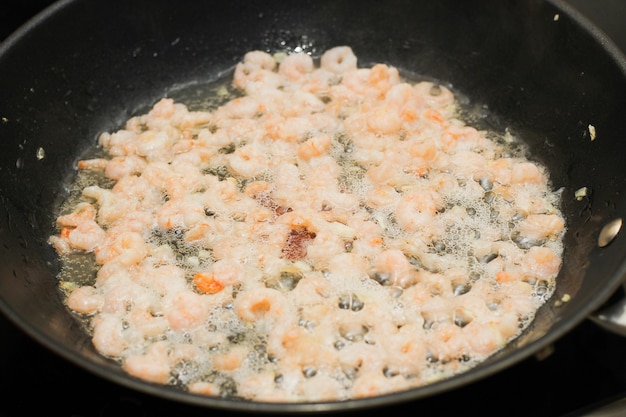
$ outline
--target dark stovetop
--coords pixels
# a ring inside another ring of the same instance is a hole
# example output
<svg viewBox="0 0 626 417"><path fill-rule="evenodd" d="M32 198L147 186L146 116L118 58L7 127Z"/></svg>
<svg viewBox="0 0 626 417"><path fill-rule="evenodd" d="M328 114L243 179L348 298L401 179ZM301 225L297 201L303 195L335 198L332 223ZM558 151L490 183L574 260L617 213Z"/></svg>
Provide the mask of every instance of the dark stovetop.
<svg viewBox="0 0 626 417"><path fill-rule="evenodd" d="M554 352L545 359L532 358L484 380L444 394L407 404L376 410L380 412L401 413L407 412L434 417L466 412L482 416L533 416L560 417L589 416L592 410L626 396L626 338L608 332L586 321L554 344ZM138 417L228 415L229 413L181 404L139 393L100 378L69 363L32 340L0 314L0 417L15 417L39 414L42 405L46 412L60 416L83 417L133 416ZM626 0L569 0L610 36L622 50L626 50ZM0 41L10 34L22 23L51 2L51 0L4 0L0 12ZM593 416L609 416L626 415L626 407L622 412L598 413Z"/></svg>

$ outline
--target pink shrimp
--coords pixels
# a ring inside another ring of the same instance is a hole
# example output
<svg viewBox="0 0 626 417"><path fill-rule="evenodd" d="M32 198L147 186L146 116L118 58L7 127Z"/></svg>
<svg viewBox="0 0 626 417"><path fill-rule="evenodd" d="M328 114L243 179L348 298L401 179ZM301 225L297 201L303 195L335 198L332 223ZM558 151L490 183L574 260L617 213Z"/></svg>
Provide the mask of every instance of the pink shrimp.
<svg viewBox="0 0 626 417"><path fill-rule="evenodd" d="M395 249L390 249L382 252L377 256L373 264L375 272L381 281L389 285L394 285L400 287L409 287L415 283L417 276L416 271L402 251Z"/></svg>
<svg viewBox="0 0 626 417"><path fill-rule="evenodd" d="M330 149L332 140L329 134L320 134L308 139L304 142L299 145L297 153L299 157L305 160L320 156L327 152Z"/></svg>
<svg viewBox="0 0 626 417"><path fill-rule="evenodd" d="M149 248L140 233L128 231L113 235L109 233L104 243L95 249L96 261L100 264L114 261L125 266L136 264L143 260L149 254Z"/></svg>
<svg viewBox="0 0 626 417"><path fill-rule="evenodd" d="M526 183L533 184L545 184L546 179L543 173L539 167L535 164L531 162L521 162L513 164L511 171L511 183L514 184Z"/></svg>
<svg viewBox="0 0 626 417"><path fill-rule="evenodd" d="M103 304L103 298L101 294L98 294L93 286L82 286L71 292L66 301L68 308L80 314L90 315L99 311Z"/></svg>
<svg viewBox="0 0 626 417"><path fill-rule="evenodd" d="M322 55L320 60L321 64L321 68L330 71L334 73L341 74L352 70L356 70L357 66L357 58L350 47L346 46L339 46L327 50Z"/></svg>
<svg viewBox="0 0 626 417"><path fill-rule="evenodd" d="M112 314L101 314L96 316L92 322L93 329L92 342L98 351L107 356L116 357L120 355L128 345L128 341L126 341L123 335L123 324L120 316Z"/></svg>
<svg viewBox="0 0 626 417"><path fill-rule="evenodd" d="M288 80L293 81L300 81L305 76L312 72L314 68L313 58L307 54L302 52L300 53L294 53L286 56L280 63L278 69L278 73L283 76Z"/></svg>
<svg viewBox="0 0 626 417"><path fill-rule="evenodd" d="M278 86L280 82L280 77L275 73L276 63L275 59L268 53L261 51L250 51L244 55L243 61L236 65L233 81L235 86L241 89L247 90L254 89L256 85L261 84L267 87Z"/></svg>
<svg viewBox="0 0 626 417"><path fill-rule="evenodd" d="M207 318L210 306L204 296L195 293L189 290L182 291L173 296L170 302L166 303L164 310L164 314L168 321L171 328L175 331L187 331L192 330L202 325Z"/></svg>
<svg viewBox="0 0 626 417"><path fill-rule="evenodd" d="M240 318L245 321L254 322L261 320L280 321L284 316L288 314L288 309L286 301L280 291L269 288L260 288L240 295L235 299L234 306L235 310Z"/></svg>
<svg viewBox="0 0 626 417"><path fill-rule="evenodd" d="M170 380L171 366L167 352L167 344L164 342L158 342L150 346L146 354L132 355L126 358L123 364L124 370L133 376L153 383L164 384Z"/></svg>
<svg viewBox="0 0 626 417"><path fill-rule="evenodd" d="M560 270L562 259L551 248L538 246L533 246L528 251L525 257L525 260L531 273L541 280L546 280L555 278Z"/></svg>
<svg viewBox="0 0 626 417"><path fill-rule="evenodd" d="M434 225L434 217L439 209L442 207L441 197L435 192L428 190L417 190L403 194L398 203L395 210L395 214L396 220L401 227L409 231L417 231L431 229L431 231L426 233L432 234Z"/></svg>
<svg viewBox="0 0 626 417"><path fill-rule="evenodd" d="M72 213L58 217L57 221L57 225L62 228L60 238L65 241L70 248L88 251L94 251L99 246L104 243L106 237L106 233L95 220L96 210L92 205L85 203L78 206L76 210Z"/></svg>
<svg viewBox="0 0 626 417"><path fill-rule="evenodd" d="M519 229L520 235L526 238L536 241L540 241L549 238L554 238L560 235L565 230L565 222L561 216L554 214L530 214L520 222Z"/></svg>

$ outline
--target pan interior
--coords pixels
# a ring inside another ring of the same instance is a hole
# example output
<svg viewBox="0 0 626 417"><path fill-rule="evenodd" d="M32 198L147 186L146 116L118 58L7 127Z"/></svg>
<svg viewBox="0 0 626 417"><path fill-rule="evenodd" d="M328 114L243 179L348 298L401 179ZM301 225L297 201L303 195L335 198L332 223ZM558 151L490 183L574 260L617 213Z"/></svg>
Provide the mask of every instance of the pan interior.
<svg viewBox="0 0 626 417"><path fill-rule="evenodd" d="M208 2L128 1L113 10L103 4L77 0L59 2L12 36L0 49L0 89L5 92L0 108L0 133L5 149L0 158L2 195L0 305L4 313L29 334L69 360L113 381L175 400L209 406L250 411L316 411L356 408L417 399L470 383L528 357L575 326L609 297L623 277L623 241L620 236L606 248L596 248L597 233L604 223L624 212L622 193L626 178L620 167L620 151L626 131L623 99L626 89L623 58L609 52L608 44L559 3L515 1L494 6L488 2L421 1L363 2ZM249 50L303 50L315 55L331 46L350 45L363 63L386 62L417 74L446 81L478 107L487 107L500 125L513 129L528 141L532 154L549 167L554 187L563 188L563 209L568 221L565 261L553 301L541 309L530 331L493 358L465 375L423 388L388 396L345 403L311 404L252 404L217 398L200 398L128 379L115 364L97 354L82 329L61 304L55 281L60 266L46 239L54 231L54 208L67 196L66 181L74 176L73 165L94 143L99 132L113 130L134 114L185 85L204 83L229 70ZM580 200L574 192L586 186L590 192ZM591 139L589 126L594 126L596 137Z"/></svg>

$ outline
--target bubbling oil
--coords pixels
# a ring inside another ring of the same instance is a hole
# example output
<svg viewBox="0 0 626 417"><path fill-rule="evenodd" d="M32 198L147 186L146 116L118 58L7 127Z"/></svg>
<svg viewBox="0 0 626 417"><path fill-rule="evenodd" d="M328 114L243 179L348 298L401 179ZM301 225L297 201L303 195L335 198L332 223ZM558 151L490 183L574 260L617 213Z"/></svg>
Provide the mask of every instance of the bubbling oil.
<svg viewBox="0 0 626 417"><path fill-rule="evenodd" d="M498 236L498 241L519 247L525 243L515 239L521 216L510 207L510 202L492 192L492 184L489 178L468 179L451 175L456 185L440 196L442 203L432 225L443 233L427 246L427 256L417 253L408 258L416 268L435 274L456 268L465 270L469 280L454 284L455 296L471 292L472 285L479 280L496 280L488 264L500 254L477 246L476 242L485 236ZM233 305L241 288L236 285L220 305L213 306L206 320L207 331L202 335L169 331L157 338L175 343L201 344L204 352L195 359L182 361L172 371L169 384L184 389L192 382L205 381L219 386L221 396L238 396L237 381L267 373L274 374L274 384L279 387L287 384L278 360L272 353L267 338L273 324L261 320L253 327L239 319ZM353 158L353 144L349 135L341 133L334 137L330 154L341 166L340 182L343 192L355 195L368 218L384 230L386 240L409 255L413 254L412 235L400 226L392 209L368 207L365 202L372 186L365 174L367 169ZM394 317L402 317L415 311L408 307L412 300L406 298L407 288L391 286L374 270L371 276L355 280L342 280L325 270L315 271L315 265L304 260L298 262L301 272L315 272L335 283L327 297L334 300L338 310L347 310L357 313L373 303L389 305ZM152 249L166 247L176 255L176 266L184 270L188 285L193 286L192 276L206 269L216 261L212 248L184 241L182 229L162 230L155 226L145 239ZM231 85L232 73L226 73L211 82L177 87L169 95L193 111L211 111L242 94ZM66 289L95 284L98 269L93 254L73 252L62 256L62 268L59 278ZM70 186L70 196L60 209L61 214L70 212L83 200L82 189L93 184L108 190L115 184L98 171L80 170ZM420 378L430 382L446 378L473 367L486 358L478 356L457 358L458 365L450 368L447 362L428 352L429 362ZM339 330L333 345L336 351L355 343L370 345L383 344L381 336L366 326L346 327ZM467 98L453 90L458 100L457 118L479 129L500 124L483 107L477 110ZM489 131L488 135L506 157L524 159L530 156L529 147L505 129L503 132ZM246 348L245 366L231 372L218 372L211 366L216 357L240 348ZM343 369L330 374L344 390L337 397L345 400L359 369ZM311 331L323 324L307 318L306 308L291 299L288 311L301 313L299 325ZM555 283L552 279L534 291L532 301L538 308L553 294ZM250 179L238 176L225 167L217 167L210 172L222 179L233 178L241 190ZM291 284L273 283L274 288L288 292L294 290L301 278L296 271L283 278ZM519 317L519 335L533 319L532 313ZM425 311L422 318L424 330L438 324ZM85 158L107 157L98 146L86 153ZM557 195L547 191L542 197L555 207L559 204ZM313 365L301 370L305 378L312 378L319 372ZM403 73L404 80L413 83L427 79L414 74ZM562 253L562 241L544 242L556 253ZM133 350L144 352L155 340L149 338ZM447 318L457 320L460 328L472 319L459 316ZM396 374L385 367L386 376L393 378ZM89 332L88 320L80 316ZM262 180L273 181L272 176L264 176ZM407 190L397 189L400 195Z"/></svg>

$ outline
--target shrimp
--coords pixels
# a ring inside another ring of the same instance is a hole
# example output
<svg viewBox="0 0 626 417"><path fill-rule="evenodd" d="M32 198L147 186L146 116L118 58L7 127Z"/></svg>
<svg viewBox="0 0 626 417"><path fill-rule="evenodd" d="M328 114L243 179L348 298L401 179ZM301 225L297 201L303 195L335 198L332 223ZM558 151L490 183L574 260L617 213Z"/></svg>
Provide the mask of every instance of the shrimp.
<svg viewBox="0 0 626 417"><path fill-rule="evenodd" d="M277 65L275 59L268 53L261 51L250 51L244 55L243 62L236 64L233 80L233 84L237 87L250 93L254 91L255 84L261 84L267 87L277 87L280 83L280 77L274 71Z"/></svg>
<svg viewBox="0 0 626 417"><path fill-rule="evenodd" d="M413 88L421 98L422 97L431 108L443 108L450 107L455 103L455 97L451 90L440 84L436 84L432 82L424 81L415 84Z"/></svg>
<svg viewBox="0 0 626 417"><path fill-rule="evenodd" d="M172 156L171 149L174 143L174 141L167 133L162 131L148 130L140 134L137 141L136 152L138 155L144 157L147 162L155 162L159 161L164 162L170 162Z"/></svg>
<svg viewBox="0 0 626 417"><path fill-rule="evenodd" d="M452 322L440 322L425 332L427 354L433 359L438 361L445 362L457 359L461 359L468 354L468 348L466 342L466 337L463 333L463 329Z"/></svg>
<svg viewBox="0 0 626 417"><path fill-rule="evenodd" d="M57 225L62 228L60 238L65 241L68 247L89 252L94 251L103 244L106 238L106 233L95 220L96 210L91 204L83 203L72 213L61 216L57 218Z"/></svg>
<svg viewBox="0 0 626 417"><path fill-rule="evenodd" d="M263 114L266 109L260 100L256 97L244 96L232 100L222 106L221 110L230 117L236 119L241 119L246 120L255 118Z"/></svg>
<svg viewBox="0 0 626 417"><path fill-rule="evenodd" d="M300 373L308 373L310 378L317 373L334 367L338 358L336 350L332 345L332 338L325 332L318 332L317 328L312 330L308 330L301 326L290 326L284 327L279 325L271 330L268 339L268 351L274 355L281 355L283 362L283 369L289 372L293 369L299 369Z"/></svg>
<svg viewBox="0 0 626 417"><path fill-rule="evenodd" d="M550 247L534 246L530 248L525 256L525 262L529 269L529 272L541 280L546 280L555 278L560 270L561 264L561 258Z"/></svg>
<svg viewBox="0 0 626 417"><path fill-rule="evenodd" d="M101 146L113 157L118 156L130 155L136 153L136 140L138 136L138 132L127 130L120 130L111 134L105 132L99 136L98 141Z"/></svg>
<svg viewBox="0 0 626 417"><path fill-rule="evenodd" d="M278 74L290 81L299 81L314 70L314 66L313 59L307 54L302 52L300 53L294 53L286 56L280 63L278 69Z"/></svg>
<svg viewBox="0 0 626 417"><path fill-rule="evenodd" d="M334 277L348 283L358 282L368 275L369 269L369 260L362 255L350 252L341 252L327 260L327 269L331 277Z"/></svg>
<svg viewBox="0 0 626 417"><path fill-rule="evenodd" d="M127 319L129 328L138 333L144 338L156 337L165 333L169 327L169 322L164 316L156 316L146 309L134 308L129 314Z"/></svg>
<svg viewBox="0 0 626 417"><path fill-rule="evenodd" d="M97 213L98 221L104 225L109 225L121 218L127 213L133 211L135 204L134 199L121 199L111 190L102 188L96 185L94 185L83 188L82 195L95 201L99 207Z"/></svg>
<svg viewBox="0 0 626 417"><path fill-rule="evenodd" d="M235 285L243 279L244 269L242 265L237 261L233 259L221 259L212 264L209 272L201 272L194 275L194 282L199 291L206 293L213 294L221 291L226 286Z"/></svg>
<svg viewBox="0 0 626 417"><path fill-rule="evenodd" d="M174 294L178 294L187 288L187 284L184 269L174 264L156 265L151 265L149 262L153 256L141 265L141 269L133 275L133 280L151 290L155 296L163 297ZM115 273L119 272L117 263L108 263L101 268L100 272L111 270ZM98 283L103 278L99 272L98 277Z"/></svg>
<svg viewBox="0 0 626 417"><path fill-rule="evenodd" d="M240 119L234 120L224 128L231 142L228 146L235 146L240 144L249 143L257 145L260 145L264 137L264 131L262 126L263 118L257 119Z"/></svg>
<svg viewBox="0 0 626 417"><path fill-rule="evenodd" d="M369 111L366 116L368 129L373 133L385 135L386 134L399 133L403 126L403 118L399 112L387 105L384 104L376 106Z"/></svg>
<svg viewBox="0 0 626 417"><path fill-rule="evenodd" d="M107 166L109 162L109 159L99 158L94 158L96 159L80 160L77 164L77 168L83 170L98 170L103 171Z"/></svg>
<svg viewBox="0 0 626 417"><path fill-rule="evenodd" d="M511 183L514 184L528 183L529 184L545 184L546 180L545 176L541 169L535 164L531 162L517 162L519 163L514 163L511 169Z"/></svg>
<svg viewBox="0 0 626 417"><path fill-rule="evenodd" d="M166 342L157 342L149 347L148 351L143 355L140 354L128 356L125 360L122 366L124 370L133 376L153 383L164 384L169 381L171 372L171 366L167 351L168 346Z"/></svg>
<svg viewBox="0 0 626 417"><path fill-rule="evenodd" d="M88 286L82 286L71 292L66 301L68 308L80 314L89 315L94 314L100 310L104 302L102 295L97 293L97 290L92 286L86 285Z"/></svg>
<svg viewBox="0 0 626 417"><path fill-rule="evenodd" d="M388 158L389 159L383 159L379 165L371 167L367 172L367 178L371 181L373 185L378 186L389 185L398 188L411 183L415 180L414 176L404 171L402 165L399 161ZM400 155L397 159L403 158Z"/></svg>
<svg viewBox="0 0 626 417"><path fill-rule="evenodd" d="M330 401L337 399L337 393L342 389L342 384L334 376L319 372L317 372L314 376L306 379L303 382L298 388L298 398L305 398L315 402ZM310 375L312 372L312 368L307 368L304 372Z"/></svg>
<svg viewBox="0 0 626 417"><path fill-rule="evenodd" d="M554 214L530 214L520 222L519 227L520 235L527 239L534 241L541 241L550 238L554 238L560 235L565 230L565 222L561 216Z"/></svg>
<svg viewBox="0 0 626 417"><path fill-rule="evenodd" d="M349 343L342 347L338 354L338 358L341 368L346 375L353 377L358 376L359 381L365 375L372 373L382 375L386 360L386 358L377 346L361 342Z"/></svg>
<svg viewBox="0 0 626 417"><path fill-rule="evenodd" d="M178 332L189 331L201 326L207 319L210 306L206 301L205 297L188 290L183 290L172 296L171 300L167 302L164 308L164 315L168 322L171 329Z"/></svg>
<svg viewBox="0 0 626 417"><path fill-rule="evenodd" d="M388 347L387 355L389 356L386 362L385 369L387 375L395 375L400 374L406 377L412 377L419 376L421 368L421 364L426 360L426 349L422 341L424 335L424 331L422 326L417 323L404 325L394 334L388 334L384 336L387 340L386 346Z"/></svg>
<svg viewBox="0 0 626 417"><path fill-rule="evenodd" d="M184 108L176 126L184 132L189 132L189 129L196 129L200 127L204 126L211 122L213 118L211 113L206 111L188 111Z"/></svg>
<svg viewBox="0 0 626 417"><path fill-rule="evenodd" d="M321 67L322 68L337 74L341 74L353 70L357 70L357 58L350 47L346 46L339 46L327 50L322 55L320 59Z"/></svg>
<svg viewBox="0 0 626 417"><path fill-rule="evenodd" d="M285 207L290 207L292 201L296 200L296 197L306 192L306 186L300 178L298 167L294 164L290 163L281 163L274 169L274 189L272 195L277 203Z"/></svg>
<svg viewBox="0 0 626 417"><path fill-rule="evenodd" d="M234 300L234 307L236 314L243 320L249 322L255 322L261 320L268 320L272 322L279 322L288 316L288 306L283 294L280 291L269 288L258 288L258 289L241 294Z"/></svg>
<svg viewBox="0 0 626 417"><path fill-rule="evenodd" d="M382 371L374 371L370 372L359 372L359 378L354 383L350 390L350 395L354 398L365 398L396 391L400 389L404 384L402 376L397 375L392 377L386 377ZM411 380L411 384L418 384L419 381Z"/></svg>
<svg viewBox="0 0 626 417"><path fill-rule="evenodd" d="M119 180L130 175L140 174L147 163L144 159L136 155L125 155L121 156L115 157L108 161L104 168L104 172L107 177L114 180ZM86 165L84 163L78 166L82 166L83 169Z"/></svg>
<svg viewBox="0 0 626 417"><path fill-rule="evenodd" d="M176 228L189 228L203 221L206 217L203 204L200 201L189 197L181 200L169 200L158 209L156 213L157 221L158 225L164 230L170 230Z"/></svg>
<svg viewBox="0 0 626 417"><path fill-rule="evenodd" d="M397 202L401 195L395 188L389 185L380 185L371 190L367 194L367 202L371 207L380 209L384 208L393 207Z"/></svg>
<svg viewBox="0 0 626 417"><path fill-rule="evenodd" d="M302 116L311 119L311 115L316 114L323 114L325 107L325 103L314 94L304 91L299 90L290 93L289 100L290 104L289 106L285 106L280 110L280 114L284 117L288 118Z"/></svg>
<svg viewBox="0 0 626 417"><path fill-rule="evenodd" d="M88 203L81 203L76 206L73 212L68 214L62 215L57 218L56 223L58 227L76 227L80 224L86 220L95 220L97 213L97 209L92 205Z"/></svg>
<svg viewBox="0 0 626 417"><path fill-rule="evenodd" d="M361 68L344 73L341 84L346 86L351 91L371 100L377 100L384 97L385 95L392 86L400 82L399 74L397 69L384 64L377 64L368 69Z"/></svg>
<svg viewBox="0 0 626 417"><path fill-rule="evenodd" d="M371 86L378 93L378 97L382 97L395 85L399 83L400 77L397 68L382 64L375 64L371 69L368 75L367 81L369 86Z"/></svg>
<svg viewBox="0 0 626 417"><path fill-rule="evenodd" d="M306 247L306 256L318 269L323 267L328 264L328 260L337 255L346 251L346 242L350 242L352 239L345 239L337 235L333 230L325 230L316 233L315 237Z"/></svg>
<svg viewBox="0 0 626 417"><path fill-rule="evenodd" d="M189 384L188 386L189 392L196 394L211 396L218 396L221 390L218 384L206 381L197 381Z"/></svg>
<svg viewBox="0 0 626 417"><path fill-rule="evenodd" d="M256 143L245 145L236 149L234 153L230 154L228 160L228 164L230 168L235 174L248 178L259 176L270 168L269 159L265 147Z"/></svg>
<svg viewBox="0 0 626 417"><path fill-rule="evenodd" d="M170 118L174 114L175 108L175 103L173 99L169 98L163 98L153 105L152 109L148 113L148 117L155 118Z"/></svg>
<svg viewBox="0 0 626 417"><path fill-rule="evenodd" d="M115 205L127 213L135 213L135 209L144 208L148 210L162 202L163 198L162 193L149 183L147 179L142 176L128 175L117 181L111 190L112 195L106 195L106 191L97 188L93 189L89 187L85 188L84 194L97 200L100 207L99 216L103 215L102 211L107 204L111 204L114 207L107 207L107 210L114 211Z"/></svg>
<svg viewBox="0 0 626 417"><path fill-rule="evenodd" d="M293 210L285 212L277 218L277 223L287 225L293 230L298 231L307 231L314 234L319 231L316 223L320 220L320 216L312 210L308 209L304 209L302 210Z"/></svg>
<svg viewBox="0 0 626 417"><path fill-rule="evenodd" d="M431 161L436 158L438 151L436 147L433 143L427 142L423 142L411 141L408 151L412 157L419 158L426 161Z"/></svg>
<svg viewBox="0 0 626 417"><path fill-rule="evenodd" d="M120 317L113 314L100 314L96 316L92 322L93 329L92 336L92 341L97 350L105 356L115 357L120 356L128 345L128 341L123 337L124 327Z"/></svg>
<svg viewBox="0 0 626 417"><path fill-rule="evenodd" d="M429 190L414 190L414 191L403 194L398 203L395 209L395 218L399 225L404 229L411 232L424 231L431 236L435 231L434 217L439 209L443 206L438 194Z"/></svg>
<svg viewBox="0 0 626 417"><path fill-rule="evenodd" d="M417 120L419 114L418 110L422 109L425 105L425 101L423 97L419 95L413 87L408 83L402 82L391 87L385 96L383 102L388 108L392 109L399 114L403 121L408 122L412 122Z"/></svg>
<svg viewBox="0 0 626 417"><path fill-rule="evenodd" d="M285 118L280 116L272 116L266 118L264 124L265 129L269 138L289 142L299 142L307 137L314 129L311 121L307 118L302 116Z"/></svg>
<svg viewBox="0 0 626 417"><path fill-rule="evenodd" d="M67 240L72 248L89 252L95 251L97 249L103 244L106 238L106 232L101 228L99 224L92 220L85 220L69 231L67 238Z"/></svg>
<svg viewBox="0 0 626 417"><path fill-rule="evenodd" d="M308 139L304 142L299 145L297 153L299 158L306 160L310 160L311 158L318 157L326 153L330 149L332 140L329 134L319 134Z"/></svg>
<svg viewBox="0 0 626 417"><path fill-rule="evenodd" d="M355 217L348 221L348 225L357 232L355 239L352 243L352 248L351 252L360 256L370 258L376 255L380 251L383 244L383 230L381 226L374 221L373 221Z"/></svg>
<svg viewBox="0 0 626 417"><path fill-rule="evenodd" d="M482 323L472 322L462 328L462 332L467 340L468 347L472 353L466 352L472 357L478 359L487 355L494 351L499 349L504 346L508 339L503 334L495 323Z"/></svg>
<svg viewBox="0 0 626 417"><path fill-rule="evenodd" d="M231 372L236 370L242 367L249 353L249 348L242 346L237 346L232 348L227 352L220 354L214 355L212 358L212 362L214 367L217 371L224 372Z"/></svg>
<svg viewBox="0 0 626 417"><path fill-rule="evenodd" d="M54 248L57 253L61 255L68 254L72 251L72 249L66 237L58 235L53 235L48 238L48 243Z"/></svg>
<svg viewBox="0 0 626 417"><path fill-rule="evenodd" d="M141 234L137 232L128 231L114 235L108 234L104 243L96 248L95 253L97 263L102 264L113 261L125 266L133 265L142 261L149 254L149 248Z"/></svg>
<svg viewBox="0 0 626 417"><path fill-rule="evenodd" d="M156 299L153 293L141 285L133 281L131 276L124 274L119 274L109 277L103 285L98 286L103 295L103 302L101 308L102 312L108 314L114 314L122 316L134 309L147 310L155 303Z"/></svg>
<svg viewBox="0 0 626 417"><path fill-rule="evenodd" d="M373 265L375 273L381 283L385 285L392 285L404 288L411 286L415 283L417 276L416 271L402 251L395 249L390 249L381 252L376 258Z"/></svg>

